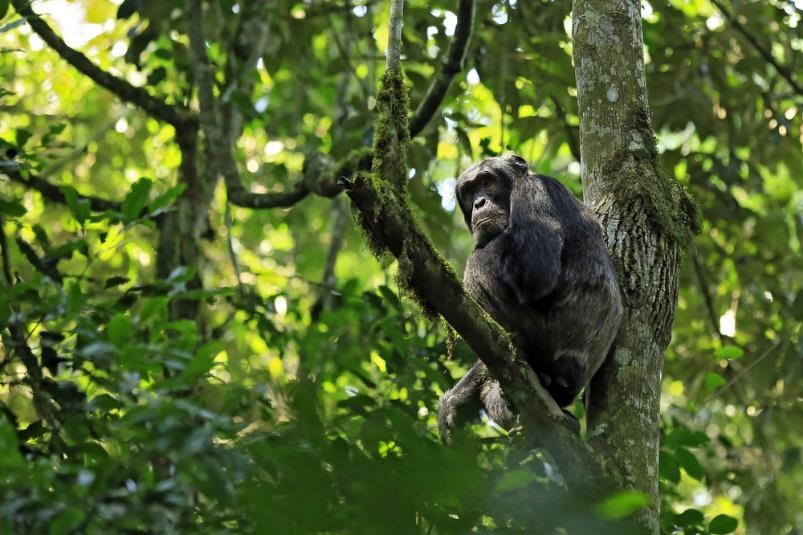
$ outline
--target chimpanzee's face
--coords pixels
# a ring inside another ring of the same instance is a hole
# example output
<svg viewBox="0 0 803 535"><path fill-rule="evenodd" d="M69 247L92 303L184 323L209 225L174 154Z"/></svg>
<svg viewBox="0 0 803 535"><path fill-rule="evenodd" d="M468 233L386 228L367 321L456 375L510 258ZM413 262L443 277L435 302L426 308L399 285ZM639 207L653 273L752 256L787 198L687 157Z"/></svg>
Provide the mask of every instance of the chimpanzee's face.
<svg viewBox="0 0 803 535"><path fill-rule="evenodd" d="M461 210L478 247L482 247L500 234L508 227L510 216L510 200L512 189L512 175L521 171L520 167L527 164L522 159L516 156L488 158L466 170L459 179L456 186L456 196Z"/></svg>

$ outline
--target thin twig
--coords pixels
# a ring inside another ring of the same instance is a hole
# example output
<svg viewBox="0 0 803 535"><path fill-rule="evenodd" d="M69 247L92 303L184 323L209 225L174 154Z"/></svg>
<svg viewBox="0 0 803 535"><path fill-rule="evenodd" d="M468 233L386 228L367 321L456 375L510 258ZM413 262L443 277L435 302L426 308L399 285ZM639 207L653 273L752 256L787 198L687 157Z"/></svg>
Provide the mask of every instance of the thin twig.
<svg viewBox="0 0 803 535"><path fill-rule="evenodd" d="M691 256L696 276L702 294L707 314L712 330L717 337L722 341L723 337L718 324L714 304L704 272L695 246Z"/></svg>
<svg viewBox="0 0 803 535"><path fill-rule="evenodd" d="M3 266L2 267L4 276L8 285L11 286L14 284L13 278L11 272L7 241L4 228L5 218L0 217L0 252L2 255Z"/></svg>
<svg viewBox="0 0 803 535"><path fill-rule="evenodd" d="M729 22L755 49L766 61L772 65L775 69L794 89L798 95L803 95L803 86L797 83L792 74L788 68L776 60L771 51L764 47L731 12L718 0L711 0L712 2Z"/></svg>
<svg viewBox="0 0 803 535"><path fill-rule="evenodd" d="M237 256L233 244L233 236L232 231L233 223L231 213L231 206L227 199L225 203L224 221L227 231L227 246L228 252L236 277L238 289L242 292L243 288L241 277L241 272Z"/></svg>
<svg viewBox="0 0 803 535"><path fill-rule="evenodd" d="M330 241L326 257L324 271L320 285L321 291L316 302L311 309L311 316L315 322L322 312L331 308L333 298L335 294L336 282L335 268L337 259L343 246L346 227L347 212L346 205L341 197L333 198L331 214L332 219L330 235Z"/></svg>
<svg viewBox="0 0 803 535"><path fill-rule="evenodd" d="M386 67L388 71L398 71L401 67L401 47L403 20L403 12L404 0L391 0L390 9L389 27L388 44L386 58Z"/></svg>
<svg viewBox="0 0 803 535"><path fill-rule="evenodd" d="M370 91L368 87L356 73L356 69L352 63L351 55L345 43L340 38L340 33L334 25L334 19L330 14L329 18L331 27L330 28L330 32L334 43L343 61L347 64L350 71L353 75L353 79L356 80L366 102L370 96ZM348 26L348 17L345 22ZM340 94L341 97L345 98L345 95ZM348 10L345 16L349 16ZM351 40L349 35L349 41Z"/></svg>
<svg viewBox="0 0 803 535"><path fill-rule="evenodd" d="M782 345L780 341L769 348L749 365L743 369L718 390L707 397L702 404L705 405L713 399L720 396L724 392L732 387L747 373L767 357L776 349Z"/></svg>

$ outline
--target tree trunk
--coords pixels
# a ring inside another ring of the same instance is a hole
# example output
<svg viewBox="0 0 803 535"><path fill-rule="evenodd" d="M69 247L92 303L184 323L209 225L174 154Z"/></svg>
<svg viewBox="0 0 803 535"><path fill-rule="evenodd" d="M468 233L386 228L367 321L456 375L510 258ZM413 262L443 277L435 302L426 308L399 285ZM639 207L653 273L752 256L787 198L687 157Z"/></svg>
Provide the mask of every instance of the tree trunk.
<svg viewBox="0 0 803 535"><path fill-rule="evenodd" d="M677 299L679 250L689 236L694 220L690 203L677 183L659 172L654 134L651 128L645 82L640 4L637 0L573 0L573 48L580 120L582 178L585 201L598 213L605 229L608 247L617 270L626 312L612 354L591 382L588 413L589 440L593 447L620 471L627 486L648 495L651 504L638 520L646 531L658 533L659 496L658 491L659 412L664 351L669 342Z"/></svg>
<svg viewBox="0 0 803 535"><path fill-rule="evenodd" d="M184 266L190 269L195 269L195 273L186 286L190 289L198 289L202 287L201 276L201 238L208 229L208 216L214 184L206 183L204 175L199 174L197 163L197 130L177 132L176 141L181 150L182 160L177 179L187 185L186 189L176 201L172 211L167 212L159 227L159 235L156 251L156 274L159 279L166 279L174 269ZM186 299L178 298L171 303L170 316L174 319L187 319L201 322L203 332L203 323L200 314L200 301L196 299Z"/></svg>

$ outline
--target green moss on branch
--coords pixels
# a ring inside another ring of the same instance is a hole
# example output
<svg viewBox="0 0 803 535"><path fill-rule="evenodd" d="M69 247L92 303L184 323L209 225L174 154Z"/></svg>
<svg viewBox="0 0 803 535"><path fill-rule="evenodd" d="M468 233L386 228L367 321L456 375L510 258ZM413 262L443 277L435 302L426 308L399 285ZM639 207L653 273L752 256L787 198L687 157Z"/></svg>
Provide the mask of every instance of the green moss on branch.
<svg viewBox="0 0 803 535"><path fill-rule="evenodd" d="M377 97L375 129L373 148L373 160L372 171L395 188L400 193L404 192L407 178L407 145L410 140L407 120L408 104L408 98L404 83L404 75L400 69L394 69L386 72L382 79L381 87Z"/></svg>

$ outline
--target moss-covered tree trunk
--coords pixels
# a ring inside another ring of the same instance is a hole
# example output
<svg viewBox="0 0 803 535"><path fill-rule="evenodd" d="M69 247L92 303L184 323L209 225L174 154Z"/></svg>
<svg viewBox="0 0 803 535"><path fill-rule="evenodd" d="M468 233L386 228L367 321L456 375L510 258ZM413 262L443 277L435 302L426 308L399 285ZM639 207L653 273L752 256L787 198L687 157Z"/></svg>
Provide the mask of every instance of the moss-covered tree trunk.
<svg viewBox="0 0 803 535"><path fill-rule="evenodd" d="M662 176L658 166L654 135L651 129L645 82L640 2L633 0L573 0L573 41L580 119L582 177L585 201L593 207L602 219L609 249L617 269L626 309L614 352L592 382L589 400L589 438L593 447L622 472L626 485L650 496L650 509L639 519L646 531L657 533L659 506L658 486L659 408L664 351L669 342L677 297L680 248L689 236L694 221L690 204L675 181Z"/></svg>

